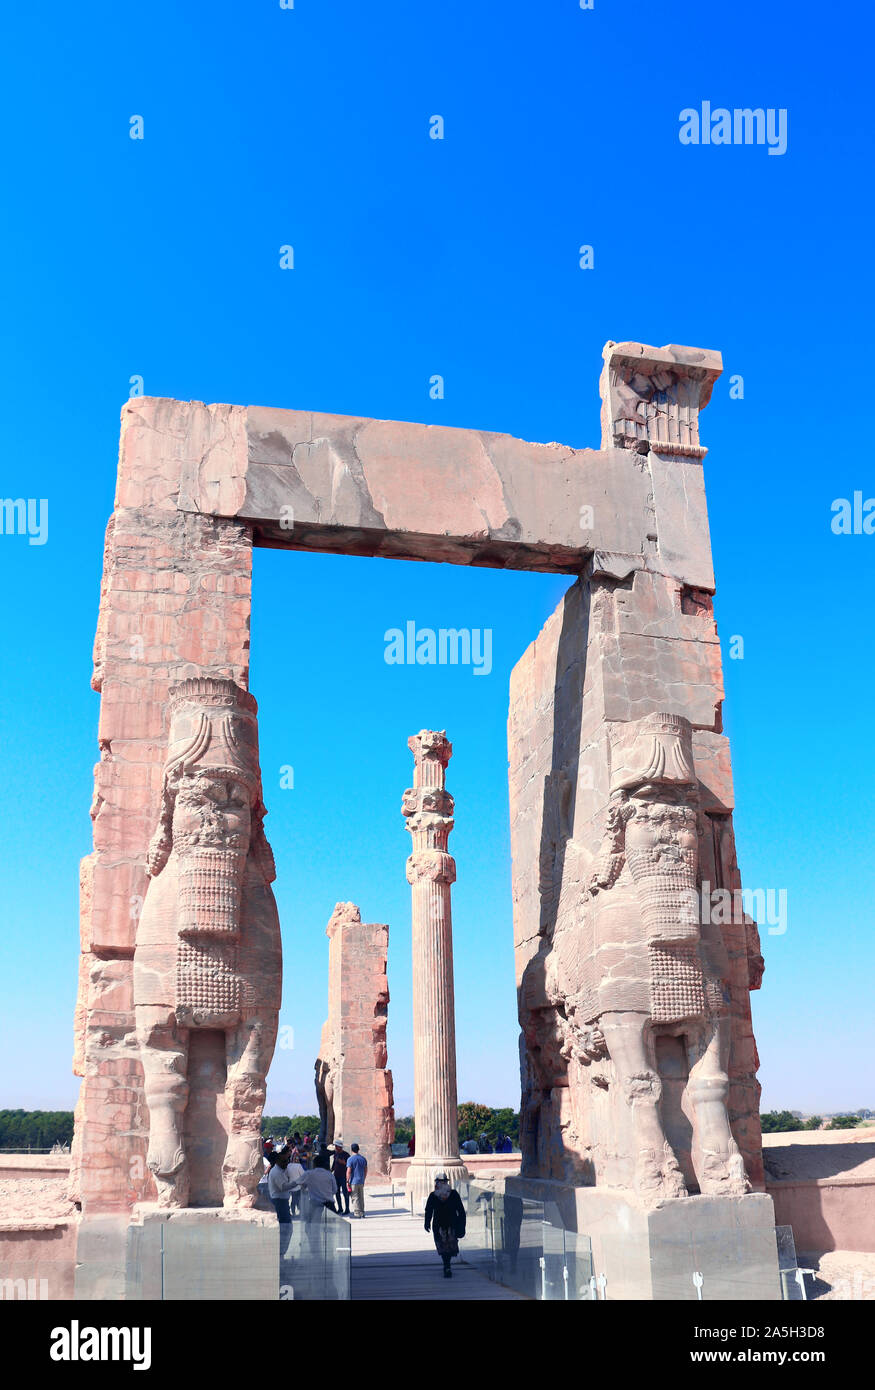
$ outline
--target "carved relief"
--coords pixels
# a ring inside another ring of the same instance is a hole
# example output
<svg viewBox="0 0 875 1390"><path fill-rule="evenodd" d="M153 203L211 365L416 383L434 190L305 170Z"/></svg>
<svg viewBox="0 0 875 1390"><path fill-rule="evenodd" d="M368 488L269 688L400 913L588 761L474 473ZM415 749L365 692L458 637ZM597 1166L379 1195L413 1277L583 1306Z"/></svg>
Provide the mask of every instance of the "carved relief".
<svg viewBox="0 0 875 1390"><path fill-rule="evenodd" d="M699 411L708 403L714 381L720 374L719 358L711 354L671 346L642 355L640 345L608 342L604 350L605 366L602 377L603 415L603 448L613 446L644 453L653 448L656 452L697 459L705 456L706 450L699 442Z"/></svg>
<svg viewBox="0 0 875 1390"><path fill-rule="evenodd" d="M160 820L148 852L150 880L138 928L134 958L134 1000L150 1125L147 1160L162 1206L187 1206L192 1176L184 1138L186 1109L199 1099L191 1092L188 1068L191 1034L196 1030L216 1030L224 1035L227 1132L203 1162L213 1169L225 1206L252 1205L261 1168L260 1124L266 1073L274 1050L281 976L279 924L270 884L276 873L264 833L255 700L230 680L193 678L171 687L169 748L163 776Z"/></svg>
<svg viewBox="0 0 875 1390"><path fill-rule="evenodd" d="M688 1187L662 1120L663 1085L656 1059L660 1036L680 1038L687 1061L686 1094L692 1116L692 1162L697 1190L737 1194L749 1190L743 1161L731 1133L727 1111L729 1028L728 957L718 928L701 926L698 901L700 812L690 722L676 715L658 713L611 730L610 798L602 842L594 857L570 839L563 850L563 879L554 929L527 966L521 988L521 1019L534 1078L527 1109L548 1095L554 1110L560 1088L567 1088L578 1134L586 1133L593 1104L583 1092L594 1086L609 1109L606 1126L615 1152L602 1162L602 1180L622 1186L626 1172L643 1201L686 1196ZM552 1158L552 1176L579 1175L589 1154L566 1144L565 1153ZM530 1150L523 1156L528 1171L544 1171L545 1157ZM526 1123L535 1132L538 1119L529 1113Z"/></svg>

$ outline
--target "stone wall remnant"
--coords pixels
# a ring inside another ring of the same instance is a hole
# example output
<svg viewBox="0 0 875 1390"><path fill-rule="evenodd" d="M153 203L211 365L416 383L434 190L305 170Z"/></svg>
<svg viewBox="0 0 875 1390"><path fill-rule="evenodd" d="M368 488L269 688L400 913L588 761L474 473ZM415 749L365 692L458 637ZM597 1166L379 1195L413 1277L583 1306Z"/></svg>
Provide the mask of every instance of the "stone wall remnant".
<svg viewBox="0 0 875 1390"><path fill-rule="evenodd" d="M387 1069L387 1020L389 997L387 966L389 928L385 924L362 924L360 910L354 903L338 902L325 931L329 938L329 1013L322 1031L315 1081L320 1118L320 1138L329 1144L341 1139L347 1149L354 1141L368 1160L370 1177L389 1175L394 1128L392 1072Z"/></svg>

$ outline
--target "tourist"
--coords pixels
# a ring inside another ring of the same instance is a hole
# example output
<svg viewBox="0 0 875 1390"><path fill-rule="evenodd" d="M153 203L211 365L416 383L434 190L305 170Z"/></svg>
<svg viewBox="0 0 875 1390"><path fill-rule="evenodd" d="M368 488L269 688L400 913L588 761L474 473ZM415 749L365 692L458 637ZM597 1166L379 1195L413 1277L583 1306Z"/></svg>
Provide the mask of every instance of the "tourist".
<svg viewBox="0 0 875 1390"><path fill-rule="evenodd" d="M308 1201L304 1210L305 1219L310 1219L323 1208L328 1207L335 1209L337 1190L337 1183L330 1169L330 1155L327 1151L315 1157L312 1168L306 1171L302 1170L301 1175L298 1180L299 1186L306 1194Z"/></svg>
<svg viewBox="0 0 875 1390"><path fill-rule="evenodd" d="M493 1153L493 1148L485 1132L480 1135L478 1146L479 1153L484 1154L489 1154Z"/></svg>
<svg viewBox="0 0 875 1390"><path fill-rule="evenodd" d="M478 1153L478 1145L476 1140L472 1138L469 1138L461 1144L461 1152L470 1155Z"/></svg>
<svg viewBox="0 0 875 1390"><path fill-rule="evenodd" d="M366 1158L360 1153L358 1143L352 1143L351 1152L347 1167L346 1174L347 1183L352 1197L353 1217L363 1219L365 1215L364 1200L364 1185L366 1180L368 1166Z"/></svg>
<svg viewBox="0 0 875 1390"><path fill-rule="evenodd" d="M341 1139L336 1139L333 1146L332 1172L337 1184L337 1214L348 1216L350 1212L349 1191L346 1178L346 1172L350 1154L345 1150Z"/></svg>
<svg viewBox="0 0 875 1390"><path fill-rule="evenodd" d="M291 1164L291 1155L289 1149L270 1154L272 1160L268 1180L268 1195L274 1206L280 1228L280 1259L284 1258L291 1236L291 1219L289 1196L295 1186L305 1174L299 1164Z"/></svg>
<svg viewBox="0 0 875 1390"><path fill-rule="evenodd" d="M415 1154L415 1135L412 1135L408 1141L407 1148L408 1157L412 1158Z"/></svg>
<svg viewBox="0 0 875 1390"><path fill-rule="evenodd" d="M443 1278L451 1278L451 1258L459 1254L459 1239L464 1237L466 1228L466 1212L458 1192L451 1188L445 1173L437 1173L433 1190L425 1206L424 1223L426 1232L432 1230L435 1247L443 1262Z"/></svg>

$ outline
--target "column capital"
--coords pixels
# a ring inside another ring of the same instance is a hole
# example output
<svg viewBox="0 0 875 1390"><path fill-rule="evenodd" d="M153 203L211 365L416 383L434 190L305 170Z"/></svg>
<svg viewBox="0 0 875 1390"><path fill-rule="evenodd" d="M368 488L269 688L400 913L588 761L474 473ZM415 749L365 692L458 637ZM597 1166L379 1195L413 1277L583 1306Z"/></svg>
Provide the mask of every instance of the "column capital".
<svg viewBox="0 0 875 1390"><path fill-rule="evenodd" d="M616 343L609 341L603 349L604 366L600 381L602 404L602 449L622 448L645 454L651 449L656 453L701 459L707 451L699 442L699 413L708 403L714 383L722 371L722 357L717 351L670 344L659 348L632 342Z"/></svg>

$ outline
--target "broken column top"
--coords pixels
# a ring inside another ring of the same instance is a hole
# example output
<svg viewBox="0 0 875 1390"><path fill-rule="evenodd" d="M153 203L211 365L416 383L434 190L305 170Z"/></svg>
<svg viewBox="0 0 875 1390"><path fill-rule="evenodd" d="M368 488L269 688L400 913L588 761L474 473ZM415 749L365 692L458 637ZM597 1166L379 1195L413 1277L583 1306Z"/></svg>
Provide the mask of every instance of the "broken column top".
<svg viewBox="0 0 875 1390"><path fill-rule="evenodd" d="M602 448L620 447L646 454L652 448L655 452L701 459L707 451L699 442L698 414L708 403L714 383L723 370L720 352L699 348L669 344L658 348L634 342L616 343L610 340L603 349L604 367L600 381L602 404Z"/></svg>
<svg viewBox="0 0 875 1390"><path fill-rule="evenodd" d="M424 730L408 738L408 746L413 753L415 762L414 786L444 785L444 772L452 755L453 749L444 731Z"/></svg>
<svg viewBox="0 0 875 1390"><path fill-rule="evenodd" d="M349 924L361 924L361 915L359 907L353 902L338 902L335 906L325 932L330 938L339 926Z"/></svg>

